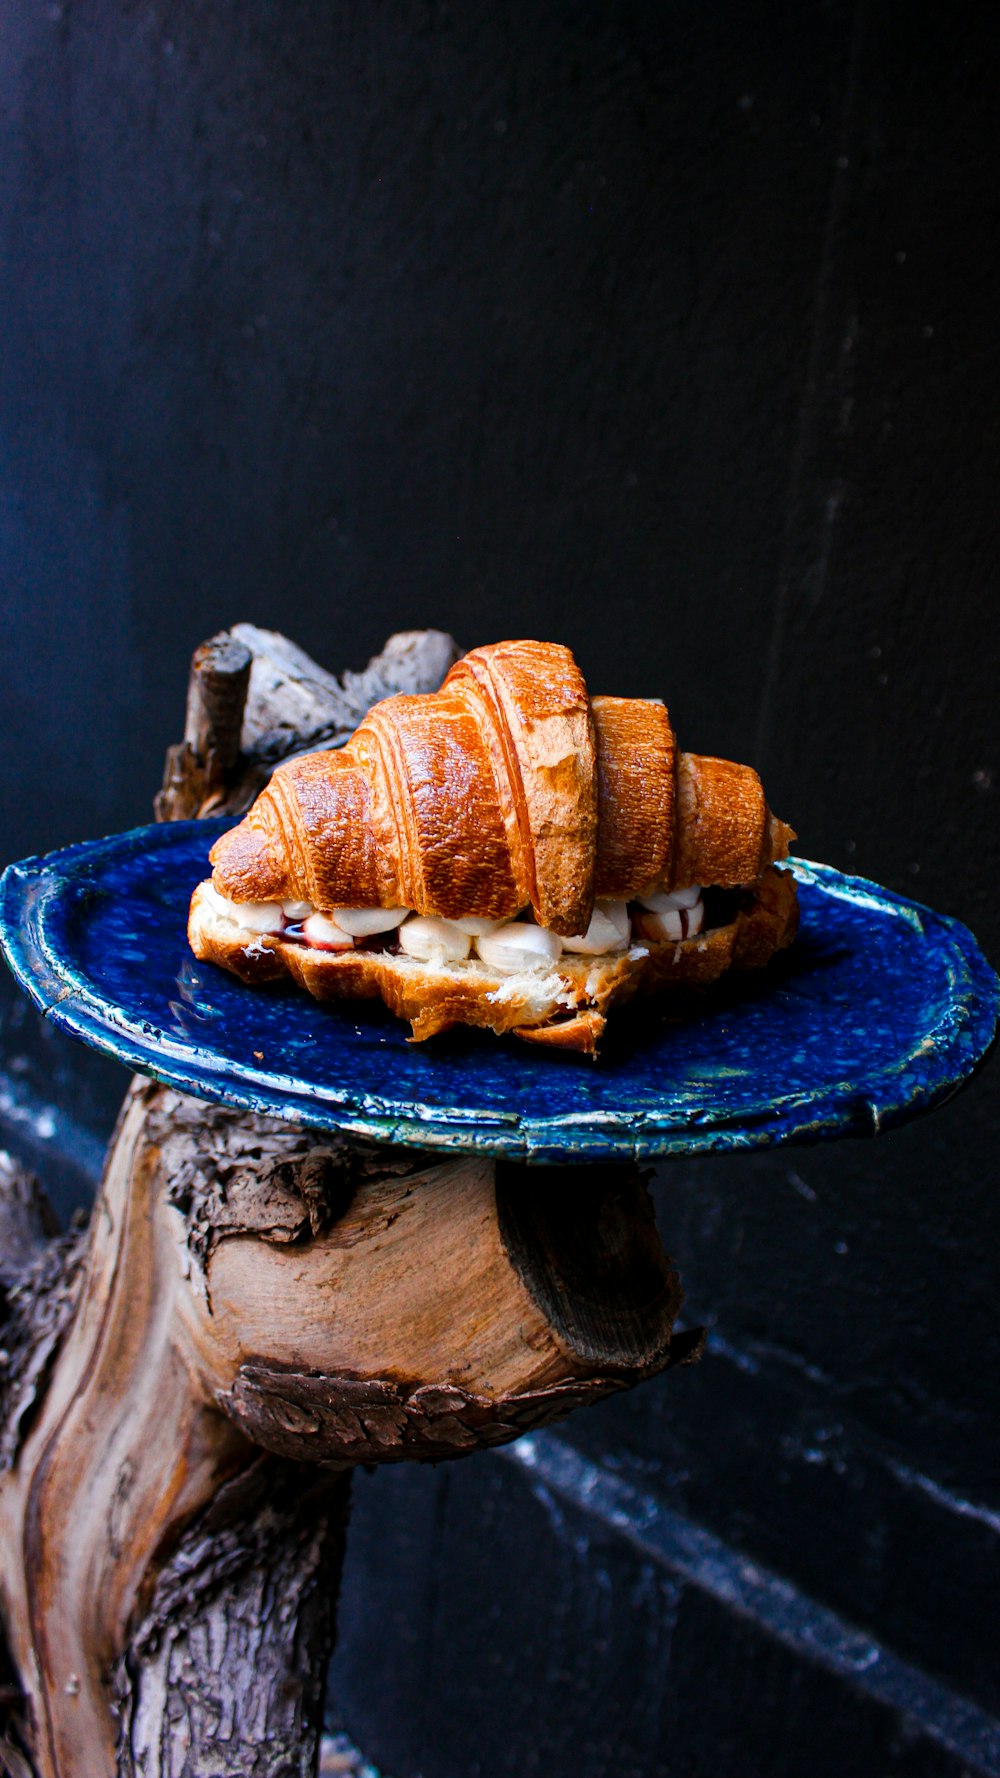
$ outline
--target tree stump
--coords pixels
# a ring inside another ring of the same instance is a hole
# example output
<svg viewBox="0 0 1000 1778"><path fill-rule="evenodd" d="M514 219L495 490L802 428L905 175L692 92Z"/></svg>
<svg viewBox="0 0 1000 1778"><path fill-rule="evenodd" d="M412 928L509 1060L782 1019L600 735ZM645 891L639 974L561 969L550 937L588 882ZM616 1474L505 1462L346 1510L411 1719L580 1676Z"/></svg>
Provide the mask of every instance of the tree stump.
<svg viewBox="0 0 1000 1778"><path fill-rule="evenodd" d="M696 1354L692 1337L671 1338L681 1294L635 1168L521 1169L477 1157L446 1159L343 1139L194 1100L139 1079L125 1097L90 1226L55 1236L40 1188L4 1157L0 1170L0 1589L8 1655L0 1664L0 1769L16 1778L288 1778L315 1773L353 1466L362 1463L453 1458L503 1442ZM364 673L334 679L284 638L240 624L195 653L184 741L168 753L159 819L246 809L279 757L345 741L372 702L396 690L434 690L457 651L436 631L395 636Z"/></svg>

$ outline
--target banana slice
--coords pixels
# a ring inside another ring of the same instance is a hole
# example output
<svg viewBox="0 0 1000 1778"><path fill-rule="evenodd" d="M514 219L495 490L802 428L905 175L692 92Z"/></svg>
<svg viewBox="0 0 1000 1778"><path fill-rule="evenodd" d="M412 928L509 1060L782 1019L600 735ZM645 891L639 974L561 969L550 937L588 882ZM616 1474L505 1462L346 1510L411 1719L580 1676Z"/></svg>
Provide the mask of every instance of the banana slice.
<svg viewBox="0 0 1000 1778"><path fill-rule="evenodd" d="M437 963L461 961L468 957L472 943L472 936L460 930L457 923L437 917L413 915L399 927L399 944L406 954L420 961Z"/></svg>
<svg viewBox="0 0 1000 1778"><path fill-rule="evenodd" d="M622 900L596 902L590 923L585 934L562 939L562 944L565 951L585 955L600 955L624 949L628 946L630 939L630 922L626 902Z"/></svg>
<svg viewBox="0 0 1000 1778"><path fill-rule="evenodd" d="M478 955L487 966L503 973L517 974L527 970L549 969L557 962L562 950L562 942L558 935L538 926L517 921L504 923L497 931L478 936L475 942Z"/></svg>
<svg viewBox="0 0 1000 1778"><path fill-rule="evenodd" d="M500 920L491 920L484 917L470 916L458 919L453 922L461 931L476 939L496 931L507 922Z"/></svg>
<svg viewBox="0 0 1000 1778"><path fill-rule="evenodd" d="M338 926L355 938L370 937L396 929L406 920L409 910L404 907L394 908L360 908L342 907L332 910L331 916Z"/></svg>
<svg viewBox="0 0 1000 1778"><path fill-rule="evenodd" d="M704 905L700 901L691 908L669 908L655 912L641 907L634 916L633 924L636 936L652 940L668 940L677 941L697 935L702 930L704 915Z"/></svg>
<svg viewBox="0 0 1000 1778"><path fill-rule="evenodd" d="M354 941L352 936L346 932L330 918L322 913L314 912L303 923L303 935L310 944L318 948L330 950L347 950L353 948Z"/></svg>
<svg viewBox="0 0 1000 1778"><path fill-rule="evenodd" d="M657 913L680 909L691 910L700 901L702 893L701 887L697 885L670 891L654 891L639 898L640 907Z"/></svg>

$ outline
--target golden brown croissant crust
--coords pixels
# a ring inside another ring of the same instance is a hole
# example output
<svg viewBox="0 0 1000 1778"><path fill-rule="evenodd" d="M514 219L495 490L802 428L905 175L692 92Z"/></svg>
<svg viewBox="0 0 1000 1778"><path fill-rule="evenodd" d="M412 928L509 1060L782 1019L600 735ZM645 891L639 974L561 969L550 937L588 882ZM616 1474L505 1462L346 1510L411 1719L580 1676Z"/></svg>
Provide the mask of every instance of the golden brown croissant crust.
<svg viewBox="0 0 1000 1778"><path fill-rule="evenodd" d="M656 882L673 889L691 884L748 885L787 851L791 830L770 816L758 775L745 765L679 752L665 705L649 700L589 697L570 650L547 642L506 642L474 650L453 666L438 693L392 697L375 706L343 749L296 757L280 765L242 823L218 840L211 853L215 887L232 901L309 900L315 907L395 906L452 919L474 915L503 920L530 904L538 923L564 936L585 931L596 898L630 898Z"/></svg>
<svg viewBox="0 0 1000 1778"><path fill-rule="evenodd" d="M537 924L566 939L586 932L596 901L629 901L654 888L672 892L693 885L757 888L753 906L770 910L753 925L750 909L702 939L689 956L684 945L651 945L648 956L613 956L606 982L593 957L560 957L565 980L590 977L595 993L566 989L574 1021L592 1014L600 1025L608 1004L686 977L701 981L747 956L766 961L760 944L739 935L767 930L769 955L794 932L794 885L769 867L786 856L792 831L770 814L757 773L747 766L679 751L665 705L650 700L591 697L569 648L550 643L517 640L475 649L454 665L437 694L394 696L375 706L343 749L292 758L279 767L245 819L212 847L213 887L231 903L309 902L315 909L400 908L445 919L507 920L529 907ZM248 956L196 892L189 935L195 952L256 981L287 972L318 997L379 995L423 1036L456 1022L487 1024L496 1030L533 1026L533 1037L568 1044L569 1006L542 1016L510 992L495 999L481 968L436 972L366 950L331 957L267 936Z"/></svg>

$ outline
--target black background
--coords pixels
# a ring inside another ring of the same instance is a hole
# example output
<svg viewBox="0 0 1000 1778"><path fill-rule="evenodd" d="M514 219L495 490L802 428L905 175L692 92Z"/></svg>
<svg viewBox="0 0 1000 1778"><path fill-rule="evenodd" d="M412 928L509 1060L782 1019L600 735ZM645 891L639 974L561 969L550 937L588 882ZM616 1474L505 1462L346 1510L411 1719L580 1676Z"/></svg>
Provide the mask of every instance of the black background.
<svg viewBox="0 0 1000 1778"><path fill-rule="evenodd" d="M872 0L806 5L337 0L12 3L0 11L0 548L2 552L3 744L0 862L148 819L166 744L180 737L188 657L200 639L241 618L284 630L329 667L360 666L394 628L439 624L465 644L525 633L567 641L595 691L666 696L684 746L753 761L805 854L870 876L964 919L998 958L997 473L1000 273L996 82L991 9ZM1000 1711L1000 1676L988 1633L1000 1575L996 1402L996 1065L953 1104L882 1142L663 1168L657 1187L662 1229L712 1343L703 1365L578 1419L566 1436L872 1634L957 1693ZM869 1723L850 1687L829 1687L739 1620L676 1637L665 1607L633 1651L635 1577L618 1547L568 1580L559 1535L512 1467L490 1457L451 1477L392 1475L361 1485L338 1686L350 1724L400 1776L533 1770L600 1778L607 1772L962 1771L940 1741ZM82 1195L124 1080L45 1033L5 982L0 1007L0 1133L46 1170L64 1209ZM589 1669L598 1571L609 1576L608 1658ZM400 1692L388 1709L377 1661L390 1661Z"/></svg>

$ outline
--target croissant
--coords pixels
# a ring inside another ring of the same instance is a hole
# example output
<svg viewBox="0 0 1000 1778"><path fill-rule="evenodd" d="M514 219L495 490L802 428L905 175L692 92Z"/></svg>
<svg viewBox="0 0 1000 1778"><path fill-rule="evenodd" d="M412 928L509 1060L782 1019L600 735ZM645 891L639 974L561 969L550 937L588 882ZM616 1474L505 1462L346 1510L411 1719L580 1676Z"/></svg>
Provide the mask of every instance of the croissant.
<svg viewBox="0 0 1000 1778"><path fill-rule="evenodd" d="M662 701L590 696L569 648L529 639L476 648L455 664L436 694L393 696L374 707L343 749L299 756L280 765L244 820L217 841L210 855L214 875L194 892L188 931L193 951L253 983L290 975L318 999L381 997L420 1040L463 1022L593 1055L610 1007L641 993L707 984L729 967L759 967L794 936L797 912L793 880L774 866L786 856L794 832L770 814L758 775L748 766L679 751Z"/></svg>

